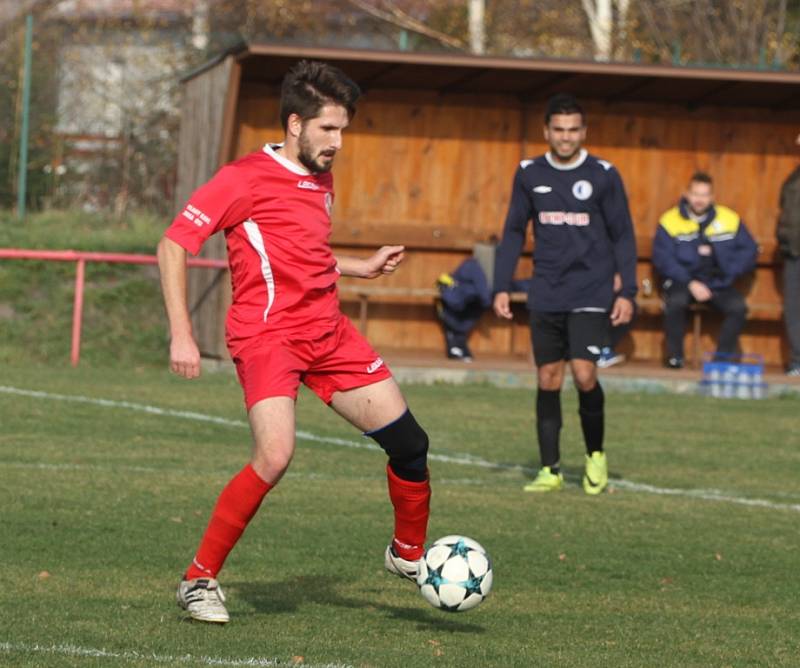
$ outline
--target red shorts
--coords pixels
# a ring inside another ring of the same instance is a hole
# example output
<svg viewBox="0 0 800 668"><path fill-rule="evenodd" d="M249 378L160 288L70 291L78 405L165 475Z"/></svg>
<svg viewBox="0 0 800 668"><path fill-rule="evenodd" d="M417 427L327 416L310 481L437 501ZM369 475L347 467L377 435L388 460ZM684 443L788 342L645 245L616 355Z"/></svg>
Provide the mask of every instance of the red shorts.
<svg viewBox="0 0 800 668"><path fill-rule="evenodd" d="M233 359L244 394L248 411L257 402L270 397L285 396L296 398L300 382L304 383L326 403L330 403L333 393L348 390L372 384L391 377L391 373L381 358L347 318L343 316L334 330L320 338L304 339L297 335L261 339L240 351Z"/></svg>

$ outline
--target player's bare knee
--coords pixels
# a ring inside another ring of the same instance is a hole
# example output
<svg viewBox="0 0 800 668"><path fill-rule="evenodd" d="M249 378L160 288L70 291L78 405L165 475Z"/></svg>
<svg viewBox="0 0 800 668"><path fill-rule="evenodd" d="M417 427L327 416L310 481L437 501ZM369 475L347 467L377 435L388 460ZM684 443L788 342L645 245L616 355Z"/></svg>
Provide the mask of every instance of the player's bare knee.
<svg viewBox="0 0 800 668"><path fill-rule="evenodd" d="M409 481L420 482L427 479L427 455L429 447L428 435L417 422L410 410L406 410L398 419L383 427L364 434L374 439L387 454L389 458L389 464L392 470L399 478Z"/></svg>
<svg viewBox="0 0 800 668"><path fill-rule="evenodd" d="M251 465L258 475L271 484L277 483L283 476L288 469L293 457L293 449L288 449L284 450L278 449L261 449L255 448L252 456Z"/></svg>
<svg viewBox="0 0 800 668"><path fill-rule="evenodd" d="M597 379L596 374L577 374L574 378L575 385L578 391L583 392L589 392L597 386Z"/></svg>
<svg viewBox="0 0 800 668"><path fill-rule="evenodd" d="M539 368L537 374L538 387L545 390L560 390L563 382L563 371L561 367L550 367L546 365Z"/></svg>

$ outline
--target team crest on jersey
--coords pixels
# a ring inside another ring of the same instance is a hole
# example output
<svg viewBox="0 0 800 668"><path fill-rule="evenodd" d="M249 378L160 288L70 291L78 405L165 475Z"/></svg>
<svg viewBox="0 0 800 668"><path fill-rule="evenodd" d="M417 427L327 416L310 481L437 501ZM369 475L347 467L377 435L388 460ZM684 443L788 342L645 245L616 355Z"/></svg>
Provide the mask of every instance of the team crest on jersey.
<svg viewBox="0 0 800 668"><path fill-rule="evenodd" d="M333 196L331 192L326 192L324 196L325 207L327 212L328 216L330 216L332 212L333 200Z"/></svg>
<svg viewBox="0 0 800 668"><path fill-rule="evenodd" d="M575 198L579 200L586 200L590 198L593 192L592 184L586 180L579 180L573 184L572 191Z"/></svg>

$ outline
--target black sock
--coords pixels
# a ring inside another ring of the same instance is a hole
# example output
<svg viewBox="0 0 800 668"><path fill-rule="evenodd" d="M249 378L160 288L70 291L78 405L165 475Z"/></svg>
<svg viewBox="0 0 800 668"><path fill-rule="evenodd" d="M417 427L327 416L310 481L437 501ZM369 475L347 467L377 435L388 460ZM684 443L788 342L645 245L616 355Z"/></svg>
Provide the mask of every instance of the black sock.
<svg viewBox="0 0 800 668"><path fill-rule="evenodd" d="M537 393L537 433L540 451L541 465L550 467L552 472L557 472L560 458L559 445L560 430L562 425L562 418L560 396L560 390L547 390L539 389Z"/></svg>
<svg viewBox="0 0 800 668"><path fill-rule="evenodd" d="M604 426L604 394L598 381L593 389L587 392L579 391L579 413L587 452L590 456L594 452L603 450Z"/></svg>

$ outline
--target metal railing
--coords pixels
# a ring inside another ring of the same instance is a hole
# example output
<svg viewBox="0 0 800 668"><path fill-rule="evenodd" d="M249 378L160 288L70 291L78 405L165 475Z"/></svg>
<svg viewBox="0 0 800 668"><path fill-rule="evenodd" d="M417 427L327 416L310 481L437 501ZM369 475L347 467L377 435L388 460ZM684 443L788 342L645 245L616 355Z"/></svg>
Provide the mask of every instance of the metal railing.
<svg viewBox="0 0 800 668"><path fill-rule="evenodd" d="M73 308L71 350L70 357L72 366L77 366L80 359L80 351L86 263L90 262L120 264L157 265L158 261L156 255L76 251L72 250L41 250L0 248L0 259L20 259L69 262L76 262L76 272ZM228 266L225 260L202 258L187 258L188 267L203 267L224 270Z"/></svg>

